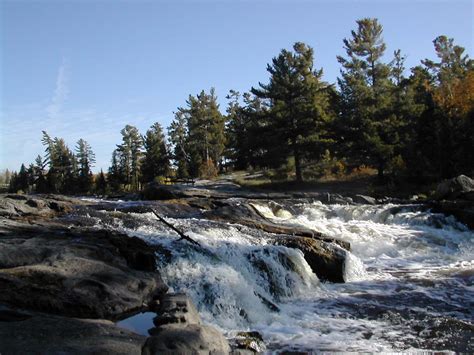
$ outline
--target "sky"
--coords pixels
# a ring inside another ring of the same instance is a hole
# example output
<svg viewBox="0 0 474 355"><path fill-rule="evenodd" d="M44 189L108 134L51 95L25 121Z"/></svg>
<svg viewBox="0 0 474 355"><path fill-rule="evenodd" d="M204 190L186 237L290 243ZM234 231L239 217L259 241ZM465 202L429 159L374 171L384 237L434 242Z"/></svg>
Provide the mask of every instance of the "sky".
<svg viewBox="0 0 474 355"><path fill-rule="evenodd" d="M356 20L365 17L377 17L384 27L384 38L387 45L386 60L390 60L394 50L400 48L407 57L406 64L408 68L419 64L422 58L435 58L432 40L442 34L454 38L456 43L466 48L467 55L473 56L474 13L472 0L374 0L298 1L230 0L146 1L88 0L12 1L0 0L0 169L19 170L21 163L28 164L45 151L41 143L42 129L52 136L64 138L72 150L81 137L90 143L96 155L95 171L108 168L112 151L121 139L120 131L127 123L136 126L143 134L156 121L166 128L170 124L177 107L184 106L188 95L215 87L222 113L227 103L225 97L230 89L244 92L261 82L269 81L265 66L283 49L289 49L297 41L305 42L315 49L315 68L324 68L324 80L335 84L340 68L335 56L344 55L343 42L356 27Z"/></svg>

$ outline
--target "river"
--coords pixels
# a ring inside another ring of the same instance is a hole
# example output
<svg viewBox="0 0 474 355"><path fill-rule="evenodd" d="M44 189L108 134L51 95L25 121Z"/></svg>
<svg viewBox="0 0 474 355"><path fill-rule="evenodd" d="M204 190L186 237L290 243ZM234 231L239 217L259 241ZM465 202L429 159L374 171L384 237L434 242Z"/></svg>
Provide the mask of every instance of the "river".
<svg viewBox="0 0 474 355"><path fill-rule="evenodd" d="M282 211L276 216L264 201L256 205L260 212L273 222L307 227L334 238L350 242L352 247L345 265L344 284L322 283L311 270L301 251L271 244L271 235L238 225L231 225L193 218L172 218L168 220L204 246L204 251L191 248L187 242L177 241L176 235L160 223L152 213L128 213L127 219L95 217L99 223L157 245L168 251L159 254L159 270L172 291L184 291L191 296L205 322L217 326L230 339L243 329L262 333L268 351L373 352L440 350L470 352L474 351L473 336L474 286L474 233L451 217L433 213L418 205L326 205L319 203L295 203L292 210ZM141 325L143 333L152 324L149 319ZM269 308L268 301L277 306L278 311Z"/></svg>

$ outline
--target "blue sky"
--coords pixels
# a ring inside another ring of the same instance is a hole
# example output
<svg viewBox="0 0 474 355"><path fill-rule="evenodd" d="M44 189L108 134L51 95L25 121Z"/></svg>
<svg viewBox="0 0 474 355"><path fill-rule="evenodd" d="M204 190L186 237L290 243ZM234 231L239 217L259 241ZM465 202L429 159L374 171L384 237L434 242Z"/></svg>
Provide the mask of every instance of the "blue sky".
<svg viewBox="0 0 474 355"><path fill-rule="evenodd" d="M79 138L84 138L92 145L97 157L96 170L108 167L112 150L121 139L120 131L127 123L137 126L143 134L155 121L168 126L177 107L184 105L187 96L215 86L223 112L226 104L225 96L230 89L246 91L251 87L268 80L266 65L283 48L290 48L295 41L304 41L314 48L316 67L323 67L326 81L335 82L340 70L335 56L344 54L342 43L343 37L349 37L357 19L364 17L377 17L383 25L388 55L398 48L407 56L407 67L418 65L421 58L434 58L432 40L441 33L451 37L472 56L473 48L473 0L428 0L305 1L201 1L197 0L181 1L0 1L0 168L18 169L20 164L32 162L38 153L42 154L41 131L46 130L51 135L65 138L71 148Z"/></svg>

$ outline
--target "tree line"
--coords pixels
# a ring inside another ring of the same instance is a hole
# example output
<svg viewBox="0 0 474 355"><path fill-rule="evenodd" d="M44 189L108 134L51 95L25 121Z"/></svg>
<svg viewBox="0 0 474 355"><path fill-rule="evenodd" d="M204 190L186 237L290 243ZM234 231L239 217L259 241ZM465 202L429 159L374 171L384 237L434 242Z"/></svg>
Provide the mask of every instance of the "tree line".
<svg viewBox="0 0 474 355"><path fill-rule="evenodd" d="M469 175L474 174L474 62L454 40L441 35L433 41L436 60L425 59L418 65L407 70L403 53L399 49L387 56L382 26L377 19L365 18L357 21L357 26L343 42L344 53L336 57L341 66L337 86L323 81L323 69L315 66L313 48L298 41L291 50L284 49L267 65L268 83L261 83L242 94L232 89L227 96L228 103L225 113L221 112L214 89L189 96L184 105L178 108L165 136L162 126L157 122L142 136L136 127L128 125L121 131L122 141L112 153L111 166L106 174L102 173L94 178L90 170L95 157L87 142L80 139L73 154L62 139L50 138L44 131L45 159L39 158L27 168L23 165L18 174L14 173L11 179L12 189L34 187L35 191L76 192L138 190L146 183L170 175L181 177L212 177L223 171L232 170L290 168L292 177L298 181L310 178L322 160L332 160L344 173L357 166L368 166L376 169L380 178L396 175L420 181L435 180L463 173Z"/></svg>
<svg viewBox="0 0 474 355"><path fill-rule="evenodd" d="M63 138L53 137L43 130L42 143L45 148L45 152L44 157L38 155L34 162L27 167L23 163L18 173L14 171L11 175L9 183L10 187L10 191L16 192L20 190L25 192L52 193L87 193L92 191L94 186L94 178L91 169L95 162L95 155L89 143L83 139L79 139L76 144L74 151L70 150Z"/></svg>

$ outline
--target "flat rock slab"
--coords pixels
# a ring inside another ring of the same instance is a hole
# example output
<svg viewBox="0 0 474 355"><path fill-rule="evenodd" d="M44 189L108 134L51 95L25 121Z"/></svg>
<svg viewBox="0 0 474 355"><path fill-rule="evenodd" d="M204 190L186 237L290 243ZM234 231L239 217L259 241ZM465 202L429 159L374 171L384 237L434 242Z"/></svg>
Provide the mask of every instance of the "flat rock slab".
<svg viewBox="0 0 474 355"><path fill-rule="evenodd" d="M50 315L32 315L22 313L10 312L8 317L3 317L0 311L0 351L1 355L17 354L141 354L141 349L147 338L139 335L125 329L117 327L113 322L105 320L77 319Z"/></svg>
<svg viewBox="0 0 474 355"><path fill-rule="evenodd" d="M142 240L106 230L89 230L81 228L69 228L59 225L31 225L8 220L0 219L0 294L0 302L12 306L71 317L116 319L144 308L152 300L166 292L167 288L156 269L154 250Z"/></svg>
<svg viewBox="0 0 474 355"><path fill-rule="evenodd" d="M31 195L9 194L0 194L0 217L12 218L31 217L50 217L58 214L59 213L65 213L71 211L75 206L87 204L81 200L60 195Z"/></svg>

